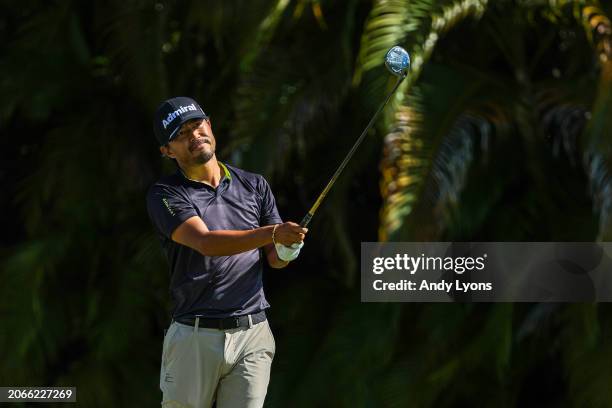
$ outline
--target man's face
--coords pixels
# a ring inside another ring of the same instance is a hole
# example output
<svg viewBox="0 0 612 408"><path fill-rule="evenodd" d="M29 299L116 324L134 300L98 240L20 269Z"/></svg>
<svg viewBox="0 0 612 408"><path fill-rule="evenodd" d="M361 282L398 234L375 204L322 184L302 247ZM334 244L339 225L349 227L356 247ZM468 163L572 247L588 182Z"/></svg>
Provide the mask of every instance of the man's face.
<svg viewBox="0 0 612 408"><path fill-rule="evenodd" d="M176 137L166 146L162 146L162 153L172 158L176 159L181 167L186 166L202 165L206 163L215 155L216 143L209 119L195 119L189 121L182 125Z"/></svg>

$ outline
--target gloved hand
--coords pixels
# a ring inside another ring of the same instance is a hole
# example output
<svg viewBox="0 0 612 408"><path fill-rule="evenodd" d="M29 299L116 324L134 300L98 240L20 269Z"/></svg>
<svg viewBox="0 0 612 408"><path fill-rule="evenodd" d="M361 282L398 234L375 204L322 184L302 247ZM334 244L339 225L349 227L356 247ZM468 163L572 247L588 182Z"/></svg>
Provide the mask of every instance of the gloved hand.
<svg viewBox="0 0 612 408"><path fill-rule="evenodd" d="M275 243L275 247L277 254L278 258L282 260L287 262L295 260L298 256L300 251L304 244L304 242L298 243L294 243L289 247L279 243Z"/></svg>

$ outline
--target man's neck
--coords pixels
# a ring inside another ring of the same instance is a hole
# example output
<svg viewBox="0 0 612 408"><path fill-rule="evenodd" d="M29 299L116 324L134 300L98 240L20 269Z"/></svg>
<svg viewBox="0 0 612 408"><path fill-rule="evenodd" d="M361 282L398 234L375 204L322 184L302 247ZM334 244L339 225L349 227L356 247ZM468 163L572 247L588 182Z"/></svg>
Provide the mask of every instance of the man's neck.
<svg viewBox="0 0 612 408"><path fill-rule="evenodd" d="M218 186L221 179L221 168L214 155L209 161L204 164L200 165L181 167L181 170L188 179L204 183L216 188Z"/></svg>

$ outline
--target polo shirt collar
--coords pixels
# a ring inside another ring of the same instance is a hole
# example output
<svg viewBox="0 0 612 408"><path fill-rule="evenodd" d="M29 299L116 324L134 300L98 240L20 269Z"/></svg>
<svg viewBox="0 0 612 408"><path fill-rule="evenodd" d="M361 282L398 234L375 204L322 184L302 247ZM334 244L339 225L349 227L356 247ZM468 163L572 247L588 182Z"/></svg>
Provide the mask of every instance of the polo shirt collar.
<svg viewBox="0 0 612 408"><path fill-rule="evenodd" d="M232 179L232 178L231 174L228 169L222 162L218 162L218 163L224 171L225 177L226 178L227 178L230 183ZM223 177L222 180L220 181L223 181Z"/></svg>
<svg viewBox="0 0 612 408"><path fill-rule="evenodd" d="M216 189L221 188L225 184L230 184L232 179L231 173L225 165L218 160L218 163L223 171L222 173L222 177ZM204 186L215 189L215 188L206 183L191 179L187 177L181 168L177 166L179 171L177 173L181 175L184 180L192 184L200 186Z"/></svg>

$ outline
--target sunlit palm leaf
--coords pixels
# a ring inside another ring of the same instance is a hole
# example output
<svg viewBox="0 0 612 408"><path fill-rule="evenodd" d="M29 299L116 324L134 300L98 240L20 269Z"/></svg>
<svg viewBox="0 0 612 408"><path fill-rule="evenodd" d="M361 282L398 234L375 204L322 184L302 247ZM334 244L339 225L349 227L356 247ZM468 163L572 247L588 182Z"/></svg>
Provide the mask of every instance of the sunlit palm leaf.
<svg viewBox="0 0 612 408"><path fill-rule="evenodd" d="M597 96L592 111L592 115L587 127L584 144L590 155L594 156L590 167L593 183L596 187L597 199L601 211L600 238L606 240L612 236L612 226L609 221L610 217L610 211L609 200L605 194L611 188L610 181L610 169L612 165L612 140L610 132L612 124L612 26L609 19L599 7L583 7L582 12L582 17L586 31L593 44L601 68Z"/></svg>
<svg viewBox="0 0 612 408"><path fill-rule="evenodd" d="M380 1L375 4L364 29L360 50L360 56L355 81L359 82L362 75L368 74L363 85L367 95L380 95L388 82L387 77L381 75L385 52L393 46L398 44L406 48L411 55L411 69L407 80L400 88L396 97L396 101L401 102L402 96L419 77L423 64L428 60L439 38L456 24L469 16L478 17L482 14L487 4L486 0L474 0L434 2L427 0L399 2ZM387 110L392 116L393 110Z"/></svg>
<svg viewBox="0 0 612 408"><path fill-rule="evenodd" d="M441 219L434 217L435 210L439 213L449 201L456 198L472 154L471 145L481 138L485 140L490 136L490 127L485 120L479 119L472 123L468 121L459 122L454 133L449 134L466 101L484 88L486 82L479 78L454 78L442 68L432 81L437 86L434 98L428 85L423 85L424 91L414 89L407 101L407 107L398 111L398 128L386 138L385 156L381 164L384 179L391 181L392 189L386 190L384 181L382 193L386 203L383 208L380 239L413 239L417 236L431 238L439 234ZM436 108L434 101L439 98L447 100L447 106ZM409 226L404 222L411 219L418 220L418 225Z"/></svg>

